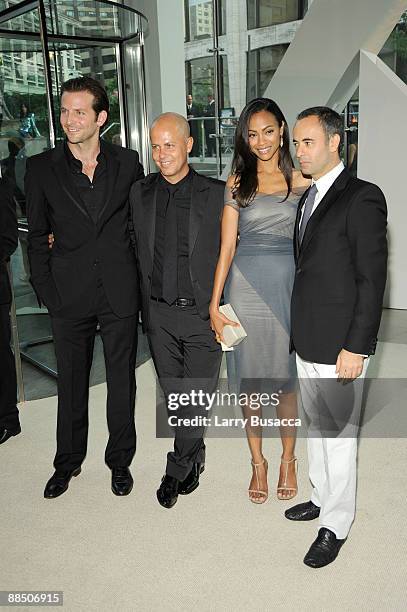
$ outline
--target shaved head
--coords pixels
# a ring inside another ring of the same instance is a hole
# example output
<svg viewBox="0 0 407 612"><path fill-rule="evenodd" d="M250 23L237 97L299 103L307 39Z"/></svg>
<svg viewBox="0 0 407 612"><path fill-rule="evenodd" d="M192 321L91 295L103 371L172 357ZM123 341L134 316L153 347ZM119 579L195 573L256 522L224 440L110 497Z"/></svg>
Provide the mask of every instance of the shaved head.
<svg viewBox="0 0 407 612"><path fill-rule="evenodd" d="M193 139L190 135L188 122L184 117L176 113L164 113L157 117L153 122L150 129L150 138L151 142L153 159L160 171L163 177L169 182L175 184L189 173L188 157L193 145Z"/></svg>
<svg viewBox="0 0 407 612"><path fill-rule="evenodd" d="M167 112L158 116L153 122L150 129L150 133L155 128L165 130L169 128L176 128L179 133L187 140L190 136L190 129L188 121L181 115L177 113L171 112Z"/></svg>

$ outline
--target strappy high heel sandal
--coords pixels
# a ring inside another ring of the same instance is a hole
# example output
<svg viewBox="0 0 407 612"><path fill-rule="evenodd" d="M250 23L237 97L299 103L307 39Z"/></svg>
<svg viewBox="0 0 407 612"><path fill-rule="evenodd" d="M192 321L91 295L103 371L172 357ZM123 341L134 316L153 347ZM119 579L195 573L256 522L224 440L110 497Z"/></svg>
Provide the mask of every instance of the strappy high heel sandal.
<svg viewBox="0 0 407 612"><path fill-rule="evenodd" d="M262 504L266 502L268 498L268 492L261 490L260 488L258 472L258 468L264 465L266 476L267 477L268 464L266 459L264 457L262 462L257 464L251 460L251 464L254 469L257 483L257 489L248 489L249 496L249 500L253 503L258 504ZM251 494L256 492L260 497L252 497Z"/></svg>
<svg viewBox="0 0 407 612"><path fill-rule="evenodd" d="M285 460L281 457L281 463L285 467L285 471L282 485L277 488L277 499L285 501L290 500L296 496L298 491L298 486L294 487L288 487L287 484L288 468L289 464L294 462L295 466L295 476L297 480L297 474L298 470L297 468L298 464L295 456L290 460ZM287 496L283 496L280 492L285 491L291 492L291 494Z"/></svg>

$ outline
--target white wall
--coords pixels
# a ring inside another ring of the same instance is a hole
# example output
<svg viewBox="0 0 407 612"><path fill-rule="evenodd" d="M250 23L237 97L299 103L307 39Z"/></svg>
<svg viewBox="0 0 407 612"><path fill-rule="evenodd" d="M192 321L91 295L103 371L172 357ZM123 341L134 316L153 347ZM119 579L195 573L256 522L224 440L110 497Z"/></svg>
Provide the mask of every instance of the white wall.
<svg viewBox="0 0 407 612"><path fill-rule="evenodd" d="M359 177L378 184L385 194L388 205L388 218L389 254L388 277L385 300L385 305L390 308L407 309L407 197L405 191L406 180L407 104L407 86L374 54L362 51L360 65L359 94L359 115L358 170Z"/></svg>
<svg viewBox="0 0 407 612"><path fill-rule="evenodd" d="M186 105L185 79L184 64L185 60L184 51L184 8L182 0L126 0L126 4L138 10L146 16L149 22L145 35L146 88L147 92L147 110L149 123L162 112L172 111L185 115Z"/></svg>

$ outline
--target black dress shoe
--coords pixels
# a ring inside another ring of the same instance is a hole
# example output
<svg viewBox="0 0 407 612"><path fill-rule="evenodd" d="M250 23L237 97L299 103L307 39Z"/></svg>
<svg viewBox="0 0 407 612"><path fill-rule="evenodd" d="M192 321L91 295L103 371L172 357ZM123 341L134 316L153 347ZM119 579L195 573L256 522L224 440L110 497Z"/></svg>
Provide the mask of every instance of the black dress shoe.
<svg viewBox="0 0 407 612"><path fill-rule="evenodd" d="M341 547L345 541L345 539L337 539L336 535L330 530L326 528L320 528L316 539L311 546L308 552L304 558L304 562L307 566L315 568L324 567L335 560Z"/></svg>
<svg viewBox="0 0 407 612"><path fill-rule="evenodd" d="M194 463L192 469L188 475L183 481L179 483L178 493L182 495L187 495L193 492L199 485L199 480L200 474L205 470L205 464L201 463Z"/></svg>
<svg viewBox="0 0 407 612"><path fill-rule="evenodd" d="M16 428L18 429L13 429L1 428L0 431L0 444L2 444L6 442L9 438L17 435L22 432L20 427Z"/></svg>
<svg viewBox="0 0 407 612"><path fill-rule="evenodd" d="M313 520L319 517L320 511L320 507L316 506L312 501L308 501L310 502L301 503L294 506L290 508L285 511L285 517L290 520L299 521L306 521Z"/></svg>
<svg viewBox="0 0 407 612"><path fill-rule="evenodd" d="M78 476L81 472L81 466L72 471L60 471L56 470L52 477L49 480L46 485L44 492L44 497L48 499L56 498L64 493L68 489L69 483L72 477Z"/></svg>
<svg viewBox="0 0 407 612"><path fill-rule="evenodd" d="M173 477L166 474L162 479L161 485L157 491L157 498L159 502L162 506L166 508L170 508L174 506L177 501L180 481Z"/></svg>
<svg viewBox="0 0 407 612"><path fill-rule="evenodd" d="M128 467L112 467L112 473L111 488L113 493L118 496L124 496L128 495L131 491L133 487L133 480L132 476Z"/></svg>

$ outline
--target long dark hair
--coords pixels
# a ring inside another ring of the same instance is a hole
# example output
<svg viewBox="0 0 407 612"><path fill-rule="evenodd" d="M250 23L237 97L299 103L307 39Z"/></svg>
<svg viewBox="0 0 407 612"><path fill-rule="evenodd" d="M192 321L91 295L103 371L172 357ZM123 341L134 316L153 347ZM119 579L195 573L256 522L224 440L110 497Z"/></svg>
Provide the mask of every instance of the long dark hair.
<svg viewBox="0 0 407 612"><path fill-rule="evenodd" d="M284 124L283 133L283 146L279 148L279 159L278 166L284 176L287 186L286 200L292 190L292 177L294 164L289 148L289 131L286 119L276 102L268 98L256 98L249 102L241 113L235 133L235 145L232 163L232 173L236 176L235 185L232 189L233 196L240 207L247 207L253 199L258 189L257 158L252 152L249 145L248 128L251 116L259 111L267 111L275 117L280 127Z"/></svg>

